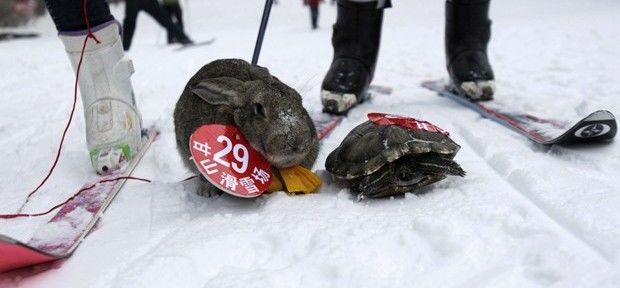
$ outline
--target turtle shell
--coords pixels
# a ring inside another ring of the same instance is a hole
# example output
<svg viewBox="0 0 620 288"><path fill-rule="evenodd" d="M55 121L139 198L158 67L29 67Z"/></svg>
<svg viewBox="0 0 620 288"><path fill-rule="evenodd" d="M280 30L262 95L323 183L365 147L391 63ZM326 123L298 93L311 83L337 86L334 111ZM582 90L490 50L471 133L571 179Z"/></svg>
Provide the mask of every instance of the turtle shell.
<svg viewBox="0 0 620 288"><path fill-rule="evenodd" d="M349 180L369 175L377 171L387 164L393 162L406 155L416 156L428 153L436 153L443 158L453 159L460 147L446 135L441 133L409 128L397 125L384 125L376 124L371 121L366 121L355 128L347 135L343 141L327 158L325 166L328 171L337 177Z"/></svg>

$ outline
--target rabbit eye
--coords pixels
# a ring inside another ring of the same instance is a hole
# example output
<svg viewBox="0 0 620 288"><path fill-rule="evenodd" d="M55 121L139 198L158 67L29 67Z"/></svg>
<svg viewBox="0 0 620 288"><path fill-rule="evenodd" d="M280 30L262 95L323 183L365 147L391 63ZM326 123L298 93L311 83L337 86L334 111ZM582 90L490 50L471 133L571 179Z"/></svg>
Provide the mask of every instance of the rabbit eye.
<svg viewBox="0 0 620 288"><path fill-rule="evenodd" d="M261 117L266 117L264 107L259 103L255 103L254 106L254 114Z"/></svg>

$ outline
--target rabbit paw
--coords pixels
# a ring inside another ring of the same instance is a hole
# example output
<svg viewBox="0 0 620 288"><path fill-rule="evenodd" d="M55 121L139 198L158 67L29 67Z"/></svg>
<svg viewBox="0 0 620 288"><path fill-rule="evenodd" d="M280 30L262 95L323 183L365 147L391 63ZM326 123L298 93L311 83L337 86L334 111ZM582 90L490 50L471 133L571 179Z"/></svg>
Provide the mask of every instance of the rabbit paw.
<svg viewBox="0 0 620 288"><path fill-rule="evenodd" d="M203 182L198 189L197 188L196 194L200 196L207 197L207 198L220 196L223 192L210 183L208 182Z"/></svg>

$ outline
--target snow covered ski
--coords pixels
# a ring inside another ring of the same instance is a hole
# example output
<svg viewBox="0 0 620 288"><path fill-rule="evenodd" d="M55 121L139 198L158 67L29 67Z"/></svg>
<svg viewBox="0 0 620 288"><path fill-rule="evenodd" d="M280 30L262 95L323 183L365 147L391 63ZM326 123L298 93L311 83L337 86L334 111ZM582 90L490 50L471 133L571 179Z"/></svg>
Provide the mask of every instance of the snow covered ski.
<svg viewBox="0 0 620 288"><path fill-rule="evenodd" d="M144 130L144 143L141 152L133 158L124 171L104 176L82 186L76 197L63 205L53 218L34 233L30 240L25 243L4 235L0 235L0 272L66 258L74 252L81 242L95 226L105 210L110 204L147 151L151 143L157 138L158 133L155 129ZM318 139L322 140L337 127L343 117L329 114L320 113L312 117L316 127Z"/></svg>
<svg viewBox="0 0 620 288"><path fill-rule="evenodd" d="M324 113L315 113L310 115L313 121L317 131L318 140L322 140L326 137L342 122L343 116L335 115Z"/></svg>
<svg viewBox="0 0 620 288"><path fill-rule="evenodd" d="M604 110L599 110L592 113L575 123L543 118L531 115L525 112L515 110L493 101L489 102L477 102L471 101L450 90L443 80L422 82L422 86L454 101L479 113L483 116L501 124L527 137L531 140L544 145L578 143L595 142L614 138L617 132L617 124L614 116L611 112Z"/></svg>
<svg viewBox="0 0 620 288"><path fill-rule="evenodd" d="M371 84L368 90L371 95L374 93L377 94L388 95L392 94L393 89L390 86L380 85Z"/></svg>
<svg viewBox="0 0 620 288"><path fill-rule="evenodd" d="M99 219L123 186L127 179L131 178L132 173L143 157L152 143L157 137L159 133L156 129L143 129L143 143L142 148L138 154L134 156L124 169L99 178L84 185L75 196L62 206L53 218L39 228L33 235L30 240L24 243L4 235L0 235L0 273L14 269L70 257L84 238L92 231Z"/></svg>

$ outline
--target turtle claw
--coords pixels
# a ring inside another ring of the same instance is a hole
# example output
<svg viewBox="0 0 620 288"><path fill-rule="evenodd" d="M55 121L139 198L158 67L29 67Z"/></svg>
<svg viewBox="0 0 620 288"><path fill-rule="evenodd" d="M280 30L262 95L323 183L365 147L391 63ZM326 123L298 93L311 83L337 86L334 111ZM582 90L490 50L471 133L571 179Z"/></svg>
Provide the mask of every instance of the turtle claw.
<svg viewBox="0 0 620 288"><path fill-rule="evenodd" d="M356 197L358 202L360 202L367 198L367 197L363 192L356 195L358 196Z"/></svg>

